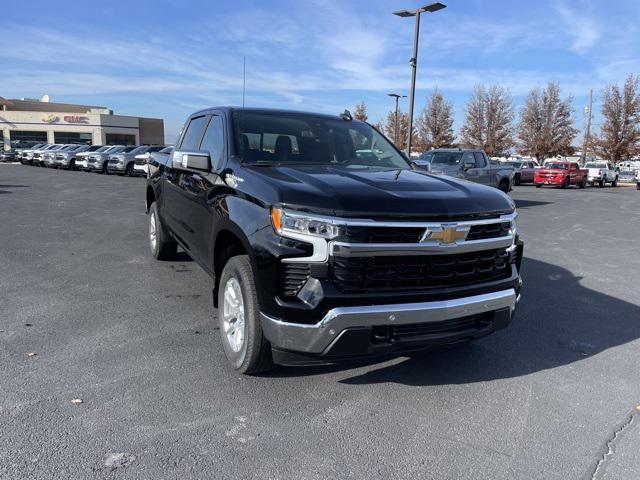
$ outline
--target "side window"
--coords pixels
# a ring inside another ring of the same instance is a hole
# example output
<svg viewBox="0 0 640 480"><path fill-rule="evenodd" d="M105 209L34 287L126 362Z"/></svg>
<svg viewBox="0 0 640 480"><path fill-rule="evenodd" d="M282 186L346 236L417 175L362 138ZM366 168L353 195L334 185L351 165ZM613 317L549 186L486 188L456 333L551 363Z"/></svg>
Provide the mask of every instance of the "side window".
<svg viewBox="0 0 640 480"><path fill-rule="evenodd" d="M475 162L477 168L484 168L486 165L486 161L483 154L480 152L474 152Z"/></svg>
<svg viewBox="0 0 640 480"><path fill-rule="evenodd" d="M205 116L198 117L192 118L188 125L180 145L180 150L198 150L198 148L204 127L206 123L207 117Z"/></svg>
<svg viewBox="0 0 640 480"><path fill-rule="evenodd" d="M213 115L205 133L201 144L199 150L208 151L210 154L212 167L217 170L222 164L224 148L224 135L223 122L221 116Z"/></svg>
<svg viewBox="0 0 640 480"><path fill-rule="evenodd" d="M475 163L474 157L472 152L464 152L460 161L460 165L465 165L465 163L470 162Z"/></svg>

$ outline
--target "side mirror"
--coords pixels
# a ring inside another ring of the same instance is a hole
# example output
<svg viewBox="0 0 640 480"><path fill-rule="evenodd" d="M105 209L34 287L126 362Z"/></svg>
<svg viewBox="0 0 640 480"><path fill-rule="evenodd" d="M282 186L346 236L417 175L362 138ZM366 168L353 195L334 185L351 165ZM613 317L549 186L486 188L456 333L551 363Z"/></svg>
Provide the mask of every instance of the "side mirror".
<svg viewBox="0 0 640 480"><path fill-rule="evenodd" d="M465 160L462 166L462 170L466 170L465 171L475 167L475 162L472 160Z"/></svg>
<svg viewBox="0 0 640 480"><path fill-rule="evenodd" d="M203 151L175 151L173 155L173 164L174 168L180 168L194 170L207 171L207 172L211 171L211 161L209 152Z"/></svg>

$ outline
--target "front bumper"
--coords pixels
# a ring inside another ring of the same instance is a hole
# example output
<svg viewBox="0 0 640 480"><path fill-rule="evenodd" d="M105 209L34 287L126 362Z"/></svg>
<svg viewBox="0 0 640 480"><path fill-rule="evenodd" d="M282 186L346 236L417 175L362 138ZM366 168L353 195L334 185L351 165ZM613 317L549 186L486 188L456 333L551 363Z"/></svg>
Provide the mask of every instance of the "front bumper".
<svg viewBox="0 0 640 480"><path fill-rule="evenodd" d="M293 364L331 363L345 357L372 356L451 344L487 335L508 325L515 311L519 296L514 288L506 290L462 298L418 303L341 307L330 310L320 322L311 325L284 322L261 313L263 332L274 348L274 360L278 363ZM406 334L393 336L394 329L398 329ZM407 335L406 332L418 332L414 335ZM464 324L454 320L464 320Z"/></svg>
<svg viewBox="0 0 640 480"><path fill-rule="evenodd" d="M146 176L148 172L148 166L147 164L141 165L136 165L138 164L134 165L134 173L135 175L139 175Z"/></svg>
<svg viewBox="0 0 640 480"><path fill-rule="evenodd" d="M117 164L108 162L107 166L107 170L110 172L120 172L124 173L126 169L126 168L125 164L121 164L119 163Z"/></svg>

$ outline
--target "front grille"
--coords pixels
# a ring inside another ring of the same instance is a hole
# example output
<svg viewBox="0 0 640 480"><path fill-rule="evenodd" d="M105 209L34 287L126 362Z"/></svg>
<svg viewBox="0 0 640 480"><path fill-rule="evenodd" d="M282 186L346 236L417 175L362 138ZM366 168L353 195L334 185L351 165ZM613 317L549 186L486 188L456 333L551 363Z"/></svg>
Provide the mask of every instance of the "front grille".
<svg viewBox="0 0 640 480"><path fill-rule="evenodd" d="M329 268L329 275L338 290L345 293L420 290L435 288L467 286L489 281L507 278L510 274L509 254L504 248L484 251L442 255L390 257L332 257Z"/></svg>
<svg viewBox="0 0 640 480"><path fill-rule="evenodd" d="M110 165L114 165L118 164L118 160L109 160L108 163Z"/></svg>
<svg viewBox="0 0 640 480"><path fill-rule="evenodd" d="M425 231L425 227L389 227L367 226L354 226L349 226L341 227L340 241L352 243L418 243Z"/></svg>
<svg viewBox="0 0 640 480"><path fill-rule="evenodd" d="M282 270L280 278L280 292L283 296L292 297L297 295L308 279L311 274L310 264L300 263L284 263L282 266Z"/></svg>
<svg viewBox="0 0 640 480"><path fill-rule="evenodd" d="M135 161L135 165L145 165L147 164L147 160L145 159L136 159Z"/></svg>
<svg viewBox="0 0 640 480"><path fill-rule="evenodd" d="M510 226L511 226L510 222L504 222L500 223L496 223L472 226L467 236L467 240L478 240L496 238L507 236L509 235Z"/></svg>
<svg viewBox="0 0 640 480"><path fill-rule="evenodd" d="M492 312L488 312L480 314L454 319L437 322L432 322L416 324L374 326L372 330L372 341L375 343L383 343L416 339L420 337L431 336L436 336L446 334L467 333L472 334L491 326Z"/></svg>

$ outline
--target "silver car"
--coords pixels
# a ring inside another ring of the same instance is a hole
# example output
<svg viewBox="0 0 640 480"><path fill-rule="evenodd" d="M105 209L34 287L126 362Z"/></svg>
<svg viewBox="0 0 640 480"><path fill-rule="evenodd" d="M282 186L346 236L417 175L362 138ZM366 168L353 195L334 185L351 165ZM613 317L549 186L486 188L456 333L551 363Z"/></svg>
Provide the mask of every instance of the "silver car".
<svg viewBox="0 0 640 480"><path fill-rule="evenodd" d="M52 144L37 150L34 150L31 159L31 164L35 166L44 166L44 155L48 153L54 152L61 149L66 146L63 144Z"/></svg>
<svg viewBox="0 0 640 480"><path fill-rule="evenodd" d="M72 144L64 144L63 147L57 150L52 150L54 149L48 151L43 154L41 163L43 167L44 166L51 168L55 167L56 155L61 152L69 151L79 146Z"/></svg>
<svg viewBox="0 0 640 480"><path fill-rule="evenodd" d="M60 168L74 170L75 168L76 155L89 150L92 147L88 145L76 145L72 148L64 149L56 153L54 161L54 168Z"/></svg>
<svg viewBox="0 0 640 480"><path fill-rule="evenodd" d="M35 150L46 147L48 144L44 143L40 143L27 148L15 148L16 154L16 160L20 161L21 163L25 164L27 163L25 158L27 154L31 154Z"/></svg>
<svg viewBox="0 0 640 480"><path fill-rule="evenodd" d="M95 152L87 156L87 170L100 172L103 173L107 173L107 163L109 155L122 152L126 150L133 149L137 148L135 146L131 147L127 147L123 145L116 145L111 148L105 151L101 152Z"/></svg>
<svg viewBox="0 0 640 480"><path fill-rule="evenodd" d="M107 153L117 147L115 146L104 146L94 145L88 150L84 152L79 153L76 155L75 166L76 169L84 171L88 171L88 157L93 154Z"/></svg>
<svg viewBox="0 0 640 480"><path fill-rule="evenodd" d="M139 175L146 176L148 171L148 162L151 157L151 153L165 154L167 155L173 152L173 147L153 146L146 152L135 156L134 171L134 175Z"/></svg>
<svg viewBox="0 0 640 480"><path fill-rule="evenodd" d="M109 155L108 168L107 166L108 173L124 174L128 176L134 176L135 156L148 152L152 148L162 149L162 146L145 145L147 146L140 146L132 150Z"/></svg>

